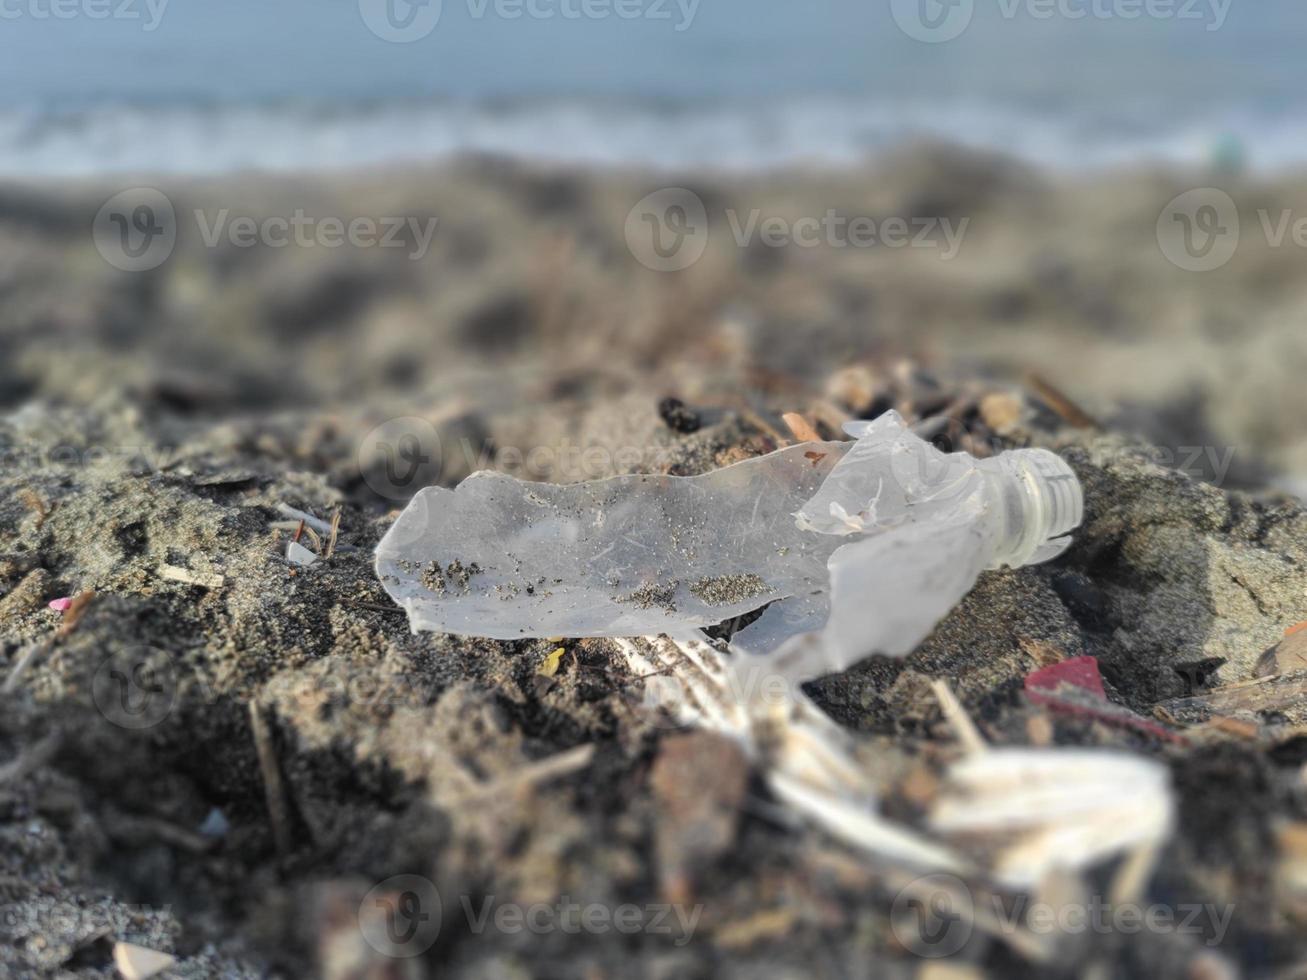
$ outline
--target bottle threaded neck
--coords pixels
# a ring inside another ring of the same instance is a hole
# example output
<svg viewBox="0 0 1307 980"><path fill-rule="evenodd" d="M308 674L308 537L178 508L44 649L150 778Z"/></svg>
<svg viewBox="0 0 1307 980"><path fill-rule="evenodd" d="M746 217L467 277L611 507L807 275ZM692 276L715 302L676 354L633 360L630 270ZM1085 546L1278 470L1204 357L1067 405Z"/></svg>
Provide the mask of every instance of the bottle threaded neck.
<svg viewBox="0 0 1307 980"><path fill-rule="evenodd" d="M1002 473L1003 493L1008 522L1006 546L997 563L1014 567L1046 561L1062 553L1070 543L1069 533L1081 523L1084 513L1083 490L1075 473L1061 457L1046 449L1024 449L1007 452L982 463L982 467Z"/></svg>

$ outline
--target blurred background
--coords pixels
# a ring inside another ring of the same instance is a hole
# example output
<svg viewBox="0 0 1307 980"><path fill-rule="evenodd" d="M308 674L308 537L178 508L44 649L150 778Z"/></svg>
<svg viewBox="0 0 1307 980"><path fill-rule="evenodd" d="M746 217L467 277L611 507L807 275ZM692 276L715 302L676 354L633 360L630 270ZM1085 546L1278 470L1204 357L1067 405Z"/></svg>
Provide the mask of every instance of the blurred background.
<svg viewBox="0 0 1307 980"><path fill-rule="evenodd" d="M0 245L0 329L12 346L0 369L0 399L11 407L36 394L80 402L125 389L199 417L330 405L369 415L508 416L565 392L592 400L639 386L697 399L782 398L851 363L1043 375L1102 415L1181 453L1198 446L1235 461L1208 478L1300 489L1307 472L1299 317L1304 64L1297 50L1307 13L1295 0L831 0L812 9L732 0L373 0L199 3L181 0L7 0L0 22Z"/></svg>

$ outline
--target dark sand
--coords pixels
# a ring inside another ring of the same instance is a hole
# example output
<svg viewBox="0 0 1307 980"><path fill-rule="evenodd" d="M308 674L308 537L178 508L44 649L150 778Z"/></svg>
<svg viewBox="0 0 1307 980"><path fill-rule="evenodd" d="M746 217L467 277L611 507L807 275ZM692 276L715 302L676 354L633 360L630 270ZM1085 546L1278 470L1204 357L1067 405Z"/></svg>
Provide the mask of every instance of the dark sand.
<svg viewBox="0 0 1307 980"><path fill-rule="evenodd" d="M441 221L423 261L374 250L203 248L191 220L172 259L154 272L125 275L101 261L86 230L109 187L0 187L0 679L27 661L0 701L0 974L107 978L114 938L177 953L177 977L908 976L924 965L895 939L885 868L782 814L733 748L707 736L673 732L640 708L643 682L616 665L604 640L500 643L409 632L373 576L369 554L410 492L488 466L559 482L629 472L696 473L777 448L781 411L803 411L822 433L895 405L911 418L951 413L940 441L977 452L1030 443L1062 451L1085 483L1088 518L1071 551L1048 566L991 574L908 659L877 658L810 687L818 702L854 733L892 817L918 825L933 779L957 750L927 684L945 677L994 743L1115 746L1159 760L1173 771L1181 818L1147 894L1152 902L1234 904L1233 921L1217 947L1197 935L1129 934L1070 944L1042 968L980 935L954 958L992 975L1070 975L1096 962L1118 977L1214 977L1213 953L1265 976L1305 956L1306 675L1284 678L1262 699L1211 702L1211 690L1251 680L1261 654L1307 615L1307 511L1271 485L1305 473L1301 256L1252 243L1221 271L1193 276L1166 263L1153 236L1157 213L1194 179L1154 173L1058 179L1003 162L923 149L855 175L677 179L557 174L487 160L385 177L232 180L166 187L180 212L227 207L240 214L433 215ZM644 193L667 182L693 186L709 206L792 214L948 215L971 222L956 260L915 249L739 249L717 231L703 260L682 274L655 274L633 261L622 240L625 213ZM466 909L559 900L703 907L692 935L476 931ZM420 958L387 960L360 939L357 910L371 887L401 873L429 878L444 901L439 937ZM1021 679L1036 666L1085 653L1099 658L1111 700L1179 734L1179 740L1050 712L1024 700ZM340 520L336 554L305 569L287 565L281 504ZM401 415L427 419L440 438L401 486L369 431ZM1239 182L1241 204L1288 207L1303 181ZM594 757L569 773L523 786L524 767L591 744ZM1098 426L1022 376L1031 370L1062 388ZM124 715L114 674L150 685ZM659 402L674 395L702 424L669 423ZM73 614L48 610L51 598L94 592ZM221 838L199 833L215 809L229 828ZM567 650L551 679L537 673L557 645ZM1220 449L1190 466L1187 446Z"/></svg>

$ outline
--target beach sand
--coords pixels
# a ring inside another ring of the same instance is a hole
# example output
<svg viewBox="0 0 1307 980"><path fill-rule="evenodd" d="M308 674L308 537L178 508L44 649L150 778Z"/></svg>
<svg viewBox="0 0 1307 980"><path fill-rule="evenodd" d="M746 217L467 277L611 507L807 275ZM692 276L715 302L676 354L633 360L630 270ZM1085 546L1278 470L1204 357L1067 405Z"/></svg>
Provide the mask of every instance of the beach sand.
<svg viewBox="0 0 1307 980"><path fill-rule="evenodd" d="M412 492L487 467L560 483L628 472L693 474L772 450L790 436L779 415L799 411L829 439L842 421L897 407L911 420L946 413L940 444L979 452L1036 444L1061 451L1086 485L1087 521L1068 554L1051 565L990 574L910 658L879 658L810 686L816 701L853 732L893 817L913 824L953 744L926 682L944 676L991 741L1120 747L1160 760L1173 771L1181 817L1149 893L1159 902L1234 905L1223 936L1143 933L1058 948L1059 971L1105 962L1115 976L1193 976L1216 956L1270 970L1304 955L1301 879L1307 701L1300 682L1237 712L1203 702L1211 689L1252 680L1261 654L1307 616L1307 511L1285 491L1307 481L1301 250L1267 242L1258 219L1303 201L1307 178L1137 172L1070 176L937 146L918 146L856 172L753 175L577 173L483 158L385 173L0 187L0 678L0 759L23 763L0 779L0 890L11 940L0 958L13 975L110 976L105 936L127 932L181 957L177 976L864 976L921 965L896 939L885 869L810 827L788 823L735 751L707 735L669 731L640 708L643 686L600 640L568 641L555 677L537 675L555 641L500 643L410 632L372 574L371 551ZM703 906L692 936L478 930L467 909L554 902L563 894L580 903ZM178 246L157 269L126 274L105 261L88 230L105 199L131 183L159 187L176 208ZM1157 218L1177 194L1218 180L1240 202L1243 236L1231 261L1212 272L1184 272L1158 247ZM391 960L358 939L358 906L377 883L404 873L434 881L444 903L439 936L420 958ZM647 269L625 235L630 209L658 187L685 187L702 201L710 230L702 257L679 273ZM1045 660L1097 656L1113 700L1178 737L1047 712L1022 698L1022 677ZM220 221L295 216L405 222L398 247L206 245ZM903 218L920 244L737 244L734 232L756 218ZM339 522L336 553L305 568L286 563L287 507ZM146 727L114 708L114 681L144 663L158 683ZM993 971L1051 972L981 935L954 958ZM595 755L576 772L523 788L513 776L541 760L593 743ZM706 816L667 788L669 770L716 801ZM420 452L395 458L396 433L417 433ZM95 593L63 614L48 601Z"/></svg>

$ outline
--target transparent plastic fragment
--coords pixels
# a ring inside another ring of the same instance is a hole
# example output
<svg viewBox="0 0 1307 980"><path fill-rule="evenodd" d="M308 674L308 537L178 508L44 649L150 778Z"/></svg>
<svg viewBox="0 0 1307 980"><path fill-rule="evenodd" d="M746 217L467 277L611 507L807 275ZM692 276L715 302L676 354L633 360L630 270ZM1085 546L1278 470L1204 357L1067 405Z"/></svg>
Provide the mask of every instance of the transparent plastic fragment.
<svg viewBox="0 0 1307 980"><path fill-rule="evenodd" d="M743 670L760 663L800 681L845 668L870 653L906 654L962 598L985 568L1037 562L1061 552L1084 510L1079 484L1063 460L1043 450L1018 450L982 462L964 454L944 454L909 431L892 411L873 421L849 424L854 443L807 443L695 477L635 476L564 486L527 483L494 473L475 474L453 490L429 488L415 498L377 548L377 570L386 589L407 611L413 628L494 637L696 635L698 630L763 608L763 614L731 638Z"/></svg>
<svg viewBox="0 0 1307 980"><path fill-rule="evenodd" d="M454 490L428 488L417 495L377 548L377 571L385 588L407 611L413 628L506 639L523 637L683 635L747 613L778 599L795 596L799 607L813 610L801 617L801 628L819 627L825 604L814 600L825 589L827 560L839 541L799 530L792 515L799 504L814 494L848 447L846 442L800 445L694 477L640 475L569 485L532 484L488 471L471 476Z"/></svg>

